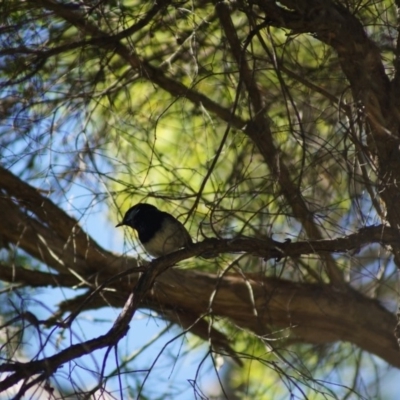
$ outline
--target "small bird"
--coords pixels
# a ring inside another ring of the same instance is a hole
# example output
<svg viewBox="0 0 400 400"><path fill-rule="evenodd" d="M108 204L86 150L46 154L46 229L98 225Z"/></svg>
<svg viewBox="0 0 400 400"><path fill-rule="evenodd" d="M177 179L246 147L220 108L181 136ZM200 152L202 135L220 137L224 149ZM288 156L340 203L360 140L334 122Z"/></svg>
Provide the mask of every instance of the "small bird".
<svg viewBox="0 0 400 400"><path fill-rule="evenodd" d="M183 224L170 214L162 211L152 205L143 203L139 203L129 209L124 216L123 221L115 226L118 227L125 225L129 226L137 231L139 239L146 251L153 257L160 257L178 250L183 247L188 247L193 243L192 239Z"/></svg>

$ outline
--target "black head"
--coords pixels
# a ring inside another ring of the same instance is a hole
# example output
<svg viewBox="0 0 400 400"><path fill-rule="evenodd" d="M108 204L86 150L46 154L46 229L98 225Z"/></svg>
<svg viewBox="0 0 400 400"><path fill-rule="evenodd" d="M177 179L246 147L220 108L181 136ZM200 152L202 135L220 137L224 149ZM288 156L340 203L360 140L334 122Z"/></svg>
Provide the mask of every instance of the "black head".
<svg viewBox="0 0 400 400"><path fill-rule="evenodd" d="M123 221L117 224L116 227L126 225L136 229L140 226L140 222L153 217L155 215L159 214L160 212L155 206L148 204L142 203L138 203L127 211L123 219Z"/></svg>

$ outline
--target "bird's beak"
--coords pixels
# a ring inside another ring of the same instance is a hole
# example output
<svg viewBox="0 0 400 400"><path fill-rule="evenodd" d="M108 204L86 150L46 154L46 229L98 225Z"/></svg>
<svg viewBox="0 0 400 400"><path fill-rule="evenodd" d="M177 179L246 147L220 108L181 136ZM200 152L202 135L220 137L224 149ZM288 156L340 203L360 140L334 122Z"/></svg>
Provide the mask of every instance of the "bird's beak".
<svg viewBox="0 0 400 400"><path fill-rule="evenodd" d="M125 225L123 224L125 223L121 222L119 223L114 227L119 227Z"/></svg>

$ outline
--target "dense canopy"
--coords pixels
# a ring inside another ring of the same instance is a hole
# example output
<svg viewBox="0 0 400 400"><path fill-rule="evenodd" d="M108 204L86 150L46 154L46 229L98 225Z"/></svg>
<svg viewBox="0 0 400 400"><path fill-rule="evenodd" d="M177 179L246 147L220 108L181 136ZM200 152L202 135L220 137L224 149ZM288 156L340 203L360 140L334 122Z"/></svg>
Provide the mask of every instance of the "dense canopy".
<svg viewBox="0 0 400 400"><path fill-rule="evenodd" d="M0 391L10 398L50 396L56 398L283 398L396 398L391 386L400 378L397 271L400 266L400 77L399 2L338 0L228 1L123 0L119 1L3 0L0 31L0 300ZM196 244L155 260L145 254L132 230L113 227L130 206L140 202L151 203L181 220Z"/></svg>

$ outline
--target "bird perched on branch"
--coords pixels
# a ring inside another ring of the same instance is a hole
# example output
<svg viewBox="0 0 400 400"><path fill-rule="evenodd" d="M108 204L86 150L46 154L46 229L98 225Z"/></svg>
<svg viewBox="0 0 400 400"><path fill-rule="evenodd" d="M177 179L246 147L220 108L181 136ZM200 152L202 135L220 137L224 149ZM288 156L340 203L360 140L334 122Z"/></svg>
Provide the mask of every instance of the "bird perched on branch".
<svg viewBox="0 0 400 400"><path fill-rule="evenodd" d="M170 214L159 210L153 205L143 203L139 203L129 209L124 216L123 221L116 225L116 227L125 225L137 230L139 239L146 251L153 257L160 257L178 250L183 247L188 247L193 243L192 239L183 224Z"/></svg>

